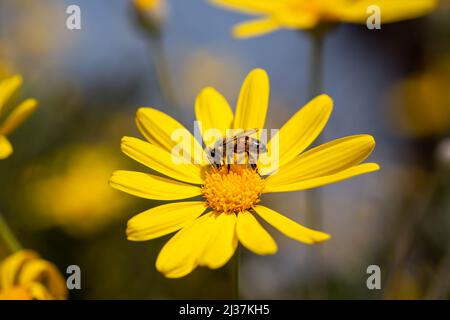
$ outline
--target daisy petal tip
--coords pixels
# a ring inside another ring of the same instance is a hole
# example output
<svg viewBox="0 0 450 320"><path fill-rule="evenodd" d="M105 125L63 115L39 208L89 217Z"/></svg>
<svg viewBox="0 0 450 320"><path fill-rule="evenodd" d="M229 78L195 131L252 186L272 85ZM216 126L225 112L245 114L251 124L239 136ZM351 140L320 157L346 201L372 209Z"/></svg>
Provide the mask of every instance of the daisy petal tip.
<svg viewBox="0 0 450 320"><path fill-rule="evenodd" d="M318 232L315 237L314 242L315 243L321 243L329 240L330 238L331 240L331 235L323 232Z"/></svg>
<svg viewBox="0 0 450 320"><path fill-rule="evenodd" d="M195 268L195 266L184 268L180 269L182 270L169 268L166 265L162 263L157 259L155 266L158 272L160 272L165 278L172 279L178 279L184 277L192 272Z"/></svg>
<svg viewBox="0 0 450 320"><path fill-rule="evenodd" d="M249 74L249 76L257 77L261 80L269 82L269 78L268 74L266 70L262 68L254 68Z"/></svg>
<svg viewBox="0 0 450 320"><path fill-rule="evenodd" d="M274 240L271 247L266 249L267 251L263 253L257 253L260 255L273 255L277 253L278 251L278 246L276 242Z"/></svg>
<svg viewBox="0 0 450 320"><path fill-rule="evenodd" d="M121 142L122 144L127 142L130 141L131 137L127 136L123 136L121 139Z"/></svg>
<svg viewBox="0 0 450 320"><path fill-rule="evenodd" d="M334 101L330 95L324 93L319 95L313 100L316 100L317 103L320 104L321 107L329 109L330 114L332 110L334 105Z"/></svg>
<svg viewBox="0 0 450 320"><path fill-rule="evenodd" d="M231 32L231 36L236 39L243 40L243 39L247 39L255 37L256 36L249 35L245 33L242 32L239 27L234 27Z"/></svg>
<svg viewBox="0 0 450 320"><path fill-rule="evenodd" d="M144 241L139 239L138 239L132 236L128 236L127 234L127 240L133 242L139 242Z"/></svg>
<svg viewBox="0 0 450 320"><path fill-rule="evenodd" d="M277 253L278 251L278 246L275 242L274 246L271 251L267 252L267 255L273 255Z"/></svg>
<svg viewBox="0 0 450 320"><path fill-rule="evenodd" d="M13 82L15 86L19 86L22 85L23 81L23 77L19 74L17 74L13 76L9 80Z"/></svg>
<svg viewBox="0 0 450 320"><path fill-rule="evenodd" d="M33 98L29 98L28 100L27 98L28 108L34 111L38 106L39 105L37 100Z"/></svg>
<svg viewBox="0 0 450 320"><path fill-rule="evenodd" d="M138 229L136 229L135 223L130 221L134 218L131 218L127 223L126 232L125 230L127 240L129 241L136 242L140 242L150 240L145 238L137 236Z"/></svg>
<svg viewBox="0 0 450 320"><path fill-rule="evenodd" d="M208 86L201 89L201 90L197 96L197 100L202 98L204 97L208 97L212 95L217 93L217 90L214 88L210 86Z"/></svg>
<svg viewBox="0 0 450 320"><path fill-rule="evenodd" d="M140 139L133 137L127 136L123 136L121 140L121 143L122 151L124 147L130 146L135 142L140 141L145 142Z"/></svg>
<svg viewBox="0 0 450 320"><path fill-rule="evenodd" d="M157 110L151 107L146 106L142 106L138 108L136 112L136 118L138 119L142 119L140 118L145 117L146 113L150 112L157 111Z"/></svg>
<svg viewBox="0 0 450 320"><path fill-rule="evenodd" d="M167 272L165 273L161 272L165 278L170 279L178 279L186 276L192 271L187 271L189 272L181 272L183 273L175 272Z"/></svg>

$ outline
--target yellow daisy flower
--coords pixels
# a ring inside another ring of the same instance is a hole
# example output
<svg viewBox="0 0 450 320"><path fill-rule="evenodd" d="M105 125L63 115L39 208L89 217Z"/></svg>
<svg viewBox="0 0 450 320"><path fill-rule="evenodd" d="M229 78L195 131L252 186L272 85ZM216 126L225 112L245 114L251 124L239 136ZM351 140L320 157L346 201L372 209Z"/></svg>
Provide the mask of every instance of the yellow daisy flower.
<svg viewBox="0 0 450 320"><path fill-rule="evenodd" d="M153 33L157 33L159 30L161 24L165 21L166 17L166 5L165 0L133 0L132 4L135 11L137 15L138 20L141 26L145 29Z"/></svg>
<svg viewBox="0 0 450 320"><path fill-rule="evenodd" d="M213 269L223 266L233 255L239 242L248 249L260 255L274 254L277 250L277 244L256 218L258 216L290 238L308 244L313 244L327 240L330 236L326 233L309 229L258 203L264 193L297 191L326 185L380 169L376 163L362 163L373 151L375 144L373 137L366 135L356 135L332 141L304 152L325 127L332 110L332 99L326 95L321 95L313 100L295 114L266 145L271 150L273 141L279 141L279 170L273 171L260 166L255 170L248 165L233 165L216 168L205 161L200 164L174 162L171 153L172 149L179 144L170 137L177 130L188 132L179 122L162 112L152 108L140 108L137 113L137 126L148 142L133 137L123 137L121 148L125 154L162 175L127 171L115 171L109 182L116 189L142 198L171 201L201 196L203 200L176 202L159 206L141 213L129 220L126 233L130 241L145 241L178 231L161 250L156 262L156 268L168 278L184 277L198 266L206 266ZM244 129L264 128L269 98L269 78L263 69L255 69L247 77L243 84L234 114L223 96L213 88L205 88L197 97L195 107L196 119L202 123L201 129L203 133L212 128L219 129L223 134L227 128ZM197 155L204 152L201 144L189 133L189 143L182 146L191 154Z"/></svg>
<svg viewBox="0 0 450 320"><path fill-rule="evenodd" d="M56 225L61 227L70 234L76 236L83 236L92 235L99 232L120 218L130 199L118 198L115 190L111 189L105 181L110 177L112 171L122 162L118 160L117 154L112 152L108 147L97 144L93 146L78 145L63 149L43 164L35 164L29 169L40 173L32 178L28 174L29 200L36 212L36 218L39 222L34 226L52 227ZM108 159L107 164L103 159Z"/></svg>
<svg viewBox="0 0 450 320"><path fill-rule="evenodd" d="M65 281L61 274L53 264L40 258L36 252L29 250L22 250L13 254L4 260L0 265L0 300L59 300L66 299L68 294Z"/></svg>
<svg viewBox="0 0 450 320"><path fill-rule="evenodd" d="M209 0L214 4L218 5L225 8L253 15L261 16L260 18L239 24L233 28L233 35L238 38L252 37L269 33L282 28L293 29L311 29L322 23L348 23L365 24L371 13L367 9L374 5L379 7L381 11L381 23L390 23L419 17L429 13L437 6L437 0Z"/></svg>
<svg viewBox="0 0 450 320"><path fill-rule="evenodd" d="M0 159L4 159L10 156L13 152L13 148L7 137L14 130L37 108L37 101L34 99L27 99L19 104L6 118L3 122L0 122ZM0 116L6 104L9 99L22 84L22 77L18 75L15 75L0 82Z"/></svg>
<svg viewBox="0 0 450 320"><path fill-rule="evenodd" d="M134 4L136 8L142 11L146 11L149 10L154 11L152 10L157 10L161 5L162 0L133 0L133 4Z"/></svg>

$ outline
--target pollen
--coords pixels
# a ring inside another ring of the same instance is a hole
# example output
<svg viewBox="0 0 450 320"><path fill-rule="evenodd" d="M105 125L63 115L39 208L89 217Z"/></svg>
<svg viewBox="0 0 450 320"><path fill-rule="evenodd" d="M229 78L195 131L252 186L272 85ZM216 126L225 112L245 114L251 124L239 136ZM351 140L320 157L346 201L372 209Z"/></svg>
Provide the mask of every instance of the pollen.
<svg viewBox="0 0 450 320"><path fill-rule="evenodd" d="M264 188L264 181L257 171L246 165L232 165L230 168L223 166L219 168L211 168L206 174L205 180L202 189L202 193L209 207L215 211L221 213L237 213L251 208L257 204L260 200L260 196Z"/></svg>

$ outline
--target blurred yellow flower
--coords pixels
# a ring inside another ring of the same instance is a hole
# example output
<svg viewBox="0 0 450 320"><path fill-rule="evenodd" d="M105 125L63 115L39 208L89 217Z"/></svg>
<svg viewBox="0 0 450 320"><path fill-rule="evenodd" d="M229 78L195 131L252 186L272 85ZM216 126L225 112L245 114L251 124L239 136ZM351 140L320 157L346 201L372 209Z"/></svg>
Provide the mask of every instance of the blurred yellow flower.
<svg viewBox="0 0 450 320"><path fill-rule="evenodd" d="M0 300L60 300L67 299L68 294L65 281L56 266L49 262L40 258L36 252L29 250L21 250L11 255L1 262L0 267Z"/></svg>
<svg viewBox="0 0 450 320"><path fill-rule="evenodd" d="M53 157L54 163L47 163L44 169L37 167L31 168L31 171L42 171L43 179L38 178L37 182L31 183L30 190L31 202L39 214L39 220L44 224L60 226L70 233L76 235L88 235L99 231L120 217L124 209L129 202L127 198L119 197L106 183L112 171L121 163L114 154L108 148L100 146L89 147L85 146L77 146L65 150L59 155Z"/></svg>
<svg viewBox="0 0 450 320"><path fill-rule="evenodd" d="M392 103L389 111L394 116L390 118L394 121L395 129L404 134L414 137L440 136L448 134L450 127L450 94L448 90L448 85L450 82L450 56L436 63L424 71L413 75L395 85L392 91L391 98Z"/></svg>
<svg viewBox="0 0 450 320"><path fill-rule="evenodd" d="M304 152L325 127L332 110L332 99L326 95L321 95L299 110L277 133L279 140L274 136L267 146L270 151L272 141L279 141L279 170L275 173L258 166L256 170L246 165L231 164L229 171L226 165L216 168L208 162L201 145L179 122L162 112L152 108L140 108L137 113L137 126L148 142L127 136L122 139L122 151L131 158L167 177L131 171L115 171L109 182L115 188L142 198L170 201L202 196L202 201L176 202L156 207L139 214L129 220L127 227L127 238L133 241L145 241L178 231L164 246L156 260L156 268L168 278L178 278L187 275L198 266L206 266L213 269L223 266L232 257L239 242L248 249L260 255L274 254L277 250L277 244L254 216L258 216L289 237L309 245L327 240L331 236L322 232L309 229L266 207L258 204L263 193L286 192L318 187L377 170L379 166L374 163L362 163L373 151L375 144L373 137L366 135L352 136L332 141ZM234 114L223 96L211 87L205 88L197 98L195 109L197 120L202 121L202 134L213 127L223 132L228 128L251 129L264 127L269 98L269 78L263 69L255 69L247 77L243 84ZM175 163L171 150L179 144L170 137L175 129L187 133L190 143L182 146L188 154L202 154L203 164Z"/></svg>
<svg viewBox="0 0 450 320"><path fill-rule="evenodd" d="M159 30L161 23L163 23L166 17L166 4L164 0L133 0L133 5L137 15L140 25L152 33L156 34Z"/></svg>
<svg viewBox="0 0 450 320"><path fill-rule="evenodd" d="M24 121L28 118L28 116L37 108L37 101L34 99L27 99L21 103L2 121L0 121L0 159L4 159L10 156L13 152L13 148L7 137L12 132ZM0 116L5 108L6 104L11 97L22 84L22 77L18 75L15 75L0 82Z"/></svg>
<svg viewBox="0 0 450 320"><path fill-rule="evenodd" d="M242 23L234 27L233 32L234 36L240 38L251 37L266 34L282 28L293 29L311 29L322 23L348 23L365 24L370 15L367 11L369 7L375 5L379 7L381 11L381 23L390 23L422 16L433 10L437 5L437 0L210 0L210 2L225 8L253 15L261 16L261 18Z"/></svg>
<svg viewBox="0 0 450 320"><path fill-rule="evenodd" d="M142 11L153 10L157 10L161 5L162 0L133 0L135 7Z"/></svg>

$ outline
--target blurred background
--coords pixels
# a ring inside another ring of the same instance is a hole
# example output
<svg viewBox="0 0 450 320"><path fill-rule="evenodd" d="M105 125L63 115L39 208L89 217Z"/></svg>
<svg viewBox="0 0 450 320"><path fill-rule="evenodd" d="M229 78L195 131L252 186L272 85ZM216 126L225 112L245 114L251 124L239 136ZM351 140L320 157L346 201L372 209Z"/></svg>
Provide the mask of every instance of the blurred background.
<svg viewBox="0 0 450 320"><path fill-rule="evenodd" d="M0 211L24 247L36 250L42 257L55 263L64 274L67 265L78 264L82 271L82 290L70 291L70 299L174 299L231 298L230 264L216 271L200 268L183 279L167 280L153 267L159 250L169 237L138 243L126 241L125 222L136 214L163 202L138 199L115 190L108 186L109 175L116 169L143 170L141 166L120 153L120 140L123 135L139 136L134 123L135 112L139 106L151 106L168 113L193 131L195 95L205 86L215 86L234 106L243 79L252 68L259 67L267 69L271 82L271 95L267 127L278 128L307 101L310 39L301 31L280 31L267 36L246 40L234 40L230 34L231 26L246 17L213 7L204 0L168 0L154 18L157 23L153 37L144 31L130 0L0 0L0 79L18 73L24 76L24 85L15 99L34 96L40 102L38 111L11 136L16 152L8 159L0 162ZM322 138L328 140L359 133L372 134L378 145L370 160L381 165L381 171L322 188L324 230L332 235L332 240L317 246L299 244L270 229L280 248L276 255L264 258L241 249L241 297L251 299L417 299L450 297L450 1L441 1L440 7L432 14L424 18L383 26L381 30L369 31L365 26L340 25L328 35L325 45L324 91L334 99L334 111ZM306 219L305 191L264 196L262 202L301 223ZM71 3L81 7L82 30L68 30L66 9ZM382 290L367 290L367 266L380 265L382 276ZM9 254L7 248L0 243L0 260Z"/></svg>

